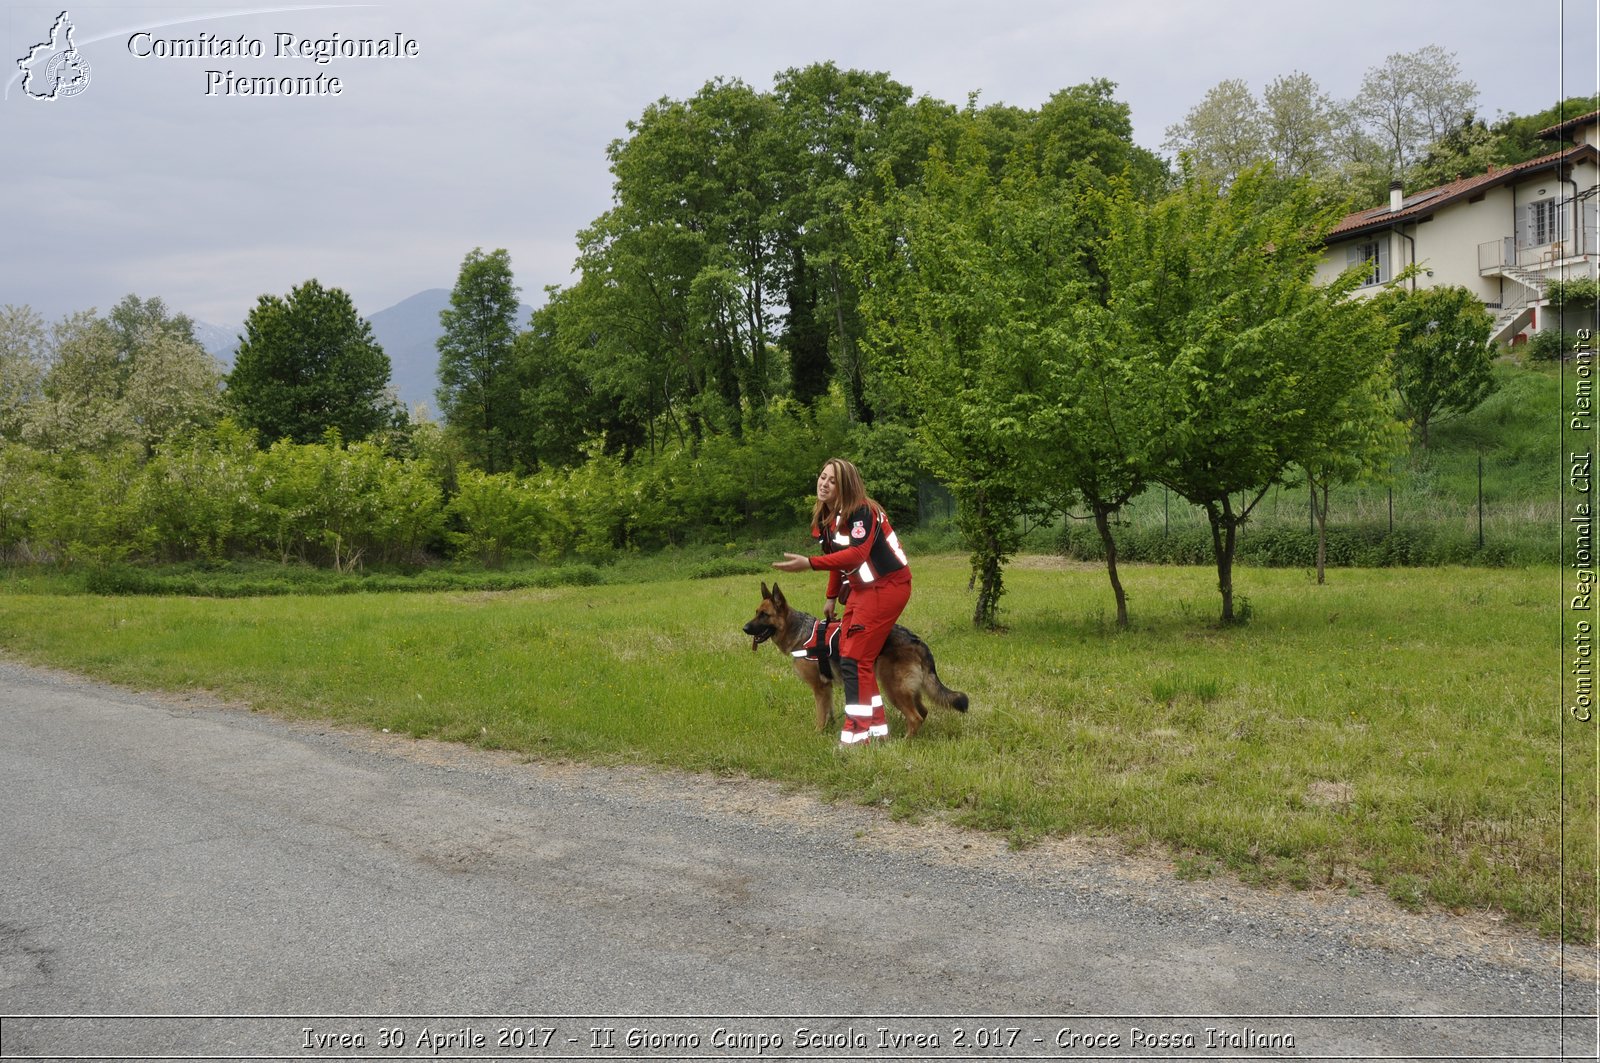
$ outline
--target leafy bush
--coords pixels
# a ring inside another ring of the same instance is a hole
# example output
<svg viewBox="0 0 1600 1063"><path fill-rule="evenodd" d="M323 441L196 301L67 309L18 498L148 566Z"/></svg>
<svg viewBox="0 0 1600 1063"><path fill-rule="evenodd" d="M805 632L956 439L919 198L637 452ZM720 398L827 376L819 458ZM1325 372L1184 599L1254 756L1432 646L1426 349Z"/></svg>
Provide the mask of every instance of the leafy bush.
<svg viewBox="0 0 1600 1063"><path fill-rule="evenodd" d="M447 515L459 530L450 532L447 537L459 553L475 556L486 566L497 568L503 564L509 552L535 549L538 542L538 529L543 512L532 486L509 473L491 474L469 468L459 475L457 492L446 509Z"/></svg>
<svg viewBox="0 0 1600 1063"><path fill-rule="evenodd" d="M712 579L732 576L755 575L768 575L772 571L769 563L745 558L721 558L702 563L694 568L690 574L693 579Z"/></svg>
<svg viewBox="0 0 1600 1063"><path fill-rule="evenodd" d="M258 528L260 505L252 483L258 451L253 434L226 420L216 429L178 443L163 444L141 472L140 484L144 522L139 543L141 555L170 560L208 559L213 561L254 549Z"/></svg>
<svg viewBox="0 0 1600 1063"><path fill-rule="evenodd" d="M1590 306L1600 297L1600 281L1591 277L1575 277L1567 280L1556 279L1548 282L1545 293L1546 297L1552 306L1563 308Z"/></svg>
<svg viewBox="0 0 1600 1063"><path fill-rule="evenodd" d="M33 548L36 544L36 526L41 519L51 482L51 463L47 455L16 443L0 446L0 558L17 561L38 560Z"/></svg>
<svg viewBox="0 0 1600 1063"><path fill-rule="evenodd" d="M1560 359L1564 352L1560 334L1558 330L1546 328L1537 332L1531 337L1526 345L1526 357L1533 362L1554 362Z"/></svg>
<svg viewBox="0 0 1600 1063"><path fill-rule="evenodd" d="M857 456L853 459L870 479L867 485L869 493L887 509L897 530L915 528L919 517L918 482L932 478L925 468L910 427L899 423L879 421L871 425L857 425L850 433L848 451Z"/></svg>
<svg viewBox="0 0 1600 1063"><path fill-rule="evenodd" d="M443 518L442 493L420 464L400 462L386 456L378 445L362 441L343 448L335 437L322 444L296 444L283 440L273 445L259 460L256 471L264 532L281 558L331 564L338 572L360 567L368 560L393 561L409 558L436 532Z"/></svg>

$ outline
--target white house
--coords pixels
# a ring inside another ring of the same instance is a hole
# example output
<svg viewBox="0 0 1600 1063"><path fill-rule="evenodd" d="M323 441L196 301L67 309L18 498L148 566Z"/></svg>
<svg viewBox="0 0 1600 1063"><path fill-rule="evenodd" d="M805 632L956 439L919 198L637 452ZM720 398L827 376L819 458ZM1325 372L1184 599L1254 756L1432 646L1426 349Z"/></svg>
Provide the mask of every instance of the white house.
<svg viewBox="0 0 1600 1063"><path fill-rule="evenodd" d="M1563 148L1538 158L1407 195L1396 183L1388 205L1348 215L1330 231L1317 280L1326 283L1357 261L1371 261L1372 270L1364 293L1377 292L1411 263L1421 267L1411 286L1458 285L1474 291L1497 316L1492 338L1501 343L1515 342L1546 325L1544 291L1548 280L1595 275L1600 253L1596 221L1596 199L1600 184L1600 114L1599 110L1540 131L1540 137L1565 144Z"/></svg>

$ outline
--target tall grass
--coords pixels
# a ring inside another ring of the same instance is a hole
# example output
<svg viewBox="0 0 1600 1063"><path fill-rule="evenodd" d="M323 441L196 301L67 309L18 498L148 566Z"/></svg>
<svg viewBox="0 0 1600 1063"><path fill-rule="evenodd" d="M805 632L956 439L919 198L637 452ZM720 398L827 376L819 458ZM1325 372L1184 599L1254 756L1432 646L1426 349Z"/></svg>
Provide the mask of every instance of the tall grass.
<svg viewBox="0 0 1600 1063"><path fill-rule="evenodd" d="M1318 588L1303 571L1246 568L1237 579L1255 620L1242 628L1214 628L1215 576L1202 569L1127 566L1134 628L1117 631L1102 571L1040 559L1018 563L1009 575L1001 636L972 629L964 559L919 556L907 623L933 646L942 678L972 696L970 714L936 713L918 738L837 755L832 736L814 733L809 696L778 652L753 653L739 628L756 607L760 576L477 592L216 599L0 594L0 650L140 687L205 688L272 711L528 753L743 774L792 782L841 799L887 804L899 816L939 815L1024 842L1049 834L1106 835L1175 852L1187 874L1227 870L1253 882L1385 891L1405 904L1498 910L1544 934L1560 934L1565 883L1569 940L1593 940L1594 844L1592 805L1570 808L1565 855L1561 847L1558 569L1348 570ZM1565 749L1568 779L1593 778L1593 741ZM820 604L820 579L783 578L791 599Z"/></svg>

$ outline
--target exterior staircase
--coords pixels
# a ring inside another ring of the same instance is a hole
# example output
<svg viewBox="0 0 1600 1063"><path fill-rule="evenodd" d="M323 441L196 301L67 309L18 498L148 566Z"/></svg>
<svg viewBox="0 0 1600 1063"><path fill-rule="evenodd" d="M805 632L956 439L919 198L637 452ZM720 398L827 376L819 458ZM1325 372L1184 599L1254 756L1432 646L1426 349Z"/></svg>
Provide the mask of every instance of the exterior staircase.
<svg viewBox="0 0 1600 1063"><path fill-rule="evenodd" d="M1524 295L1506 304L1498 312L1491 331L1491 342L1502 343L1519 333L1531 317L1533 308L1530 304L1543 298L1549 280L1542 272L1504 263L1498 271L1501 275L1516 282L1524 289Z"/></svg>

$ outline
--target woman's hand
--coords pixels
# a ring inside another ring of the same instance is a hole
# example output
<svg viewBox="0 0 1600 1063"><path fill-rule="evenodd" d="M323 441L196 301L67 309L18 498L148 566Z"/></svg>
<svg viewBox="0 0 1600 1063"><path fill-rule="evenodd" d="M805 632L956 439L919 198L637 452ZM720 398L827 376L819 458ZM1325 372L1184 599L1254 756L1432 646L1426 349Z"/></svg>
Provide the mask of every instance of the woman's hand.
<svg viewBox="0 0 1600 1063"><path fill-rule="evenodd" d="M811 570L809 558L803 555L785 552L785 560L773 562L771 567L787 572L806 572Z"/></svg>

